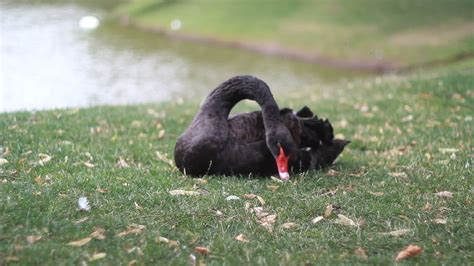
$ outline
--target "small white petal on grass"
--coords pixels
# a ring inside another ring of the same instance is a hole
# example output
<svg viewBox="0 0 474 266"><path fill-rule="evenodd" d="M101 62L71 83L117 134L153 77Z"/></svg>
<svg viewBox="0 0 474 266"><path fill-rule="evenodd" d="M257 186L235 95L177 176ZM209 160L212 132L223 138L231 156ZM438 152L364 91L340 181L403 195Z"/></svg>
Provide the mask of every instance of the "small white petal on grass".
<svg viewBox="0 0 474 266"><path fill-rule="evenodd" d="M246 243L250 242L246 237L244 234L240 234L238 235L233 239L237 239L235 240Z"/></svg>
<svg viewBox="0 0 474 266"><path fill-rule="evenodd" d="M88 237L78 240L69 242L67 245L78 247L80 247L87 244L88 243L92 240L92 237Z"/></svg>
<svg viewBox="0 0 474 266"><path fill-rule="evenodd" d="M78 204L79 210L88 211L90 211L91 208L88 201L86 197L82 196L83 197L79 197L78 202Z"/></svg>
<svg viewBox="0 0 474 266"><path fill-rule="evenodd" d="M311 222L314 224L315 224L323 220L325 218L323 216L320 216L313 218Z"/></svg>
<svg viewBox="0 0 474 266"><path fill-rule="evenodd" d="M173 19L170 23L170 29L174 31L180 30L182 26L182 23L180 19Z"/></svg>
<svg viewBox="0 0 474 266"><path fill-rule="evenodd" d="M100 23L99 19L97 17L88 15L90 16L86 16L82 17L81 18L79 21L79 27L86 30L92 30L98 27Z"/></svg>
<svg viewBox="0 0 474 266"><path fill-rule="evenodd" d="M176 189L178 190L173 190L169 191L169 194L175 196L182 196L180 195L188 196L192 196L201 195L201 193L197 191L188 191L180 189Z"/></svg>
<svg viewBox="0 0 474 266"><path fill-rule="evenodd" d="M225 198L227 199L225 200L229 201L236 200L240 200L240 198L239 197L234 195L231 195Z"/></svg>
<svg viewBox="0 0 474 266"><path fill-rule="evenodd" d="M0 166L4 164L7 164L8 162L9 161L3 158L0 158Z"/></svg>
<svg viewBox="0 0 474 266"><path fill-rule="evenodd" d="M157 139L162 139L165 135L165 130L163 129L161 129L158 134Z"/></svg>
<svg viewBox="0 0 474 266"><path fill-rule="evenodd" d="M285 229L289 229L293 228L297 226L297 224L292 222L288 222L281 225L281 227Z"/></svg>
<svg viewBox="0 0 474 266"><path fill-rule="evenodd" d="M190 264L193 266L197 265L196 264L196 256L194 254L190 254L189 256Z"/></svg>
<svg viewBox="0 0 474 266"><path fill-rule="evenodd" d="M358 224L351 219L341 214L338 214L338 218L335 221L335 223L343 225L354 226L358 226Z"/></svg>
<svg viewBox="0 0 474 266"><path fill-rule="evenodd" d="M443 191L435 193L435 195L441 198L453 198L453 193L449 191Z"/></svg>
<svg viewBox="0 0 474 266"><path fill-rule="evenodd" d="M391 236L398 237L403 236L413 231L410 229L400 229L398 230L391 231L389 232L379 233L380 235Z"/></svg>
<svg viewBox="0 0 474 266"><path fill-rule="evenodd" d="M165 238L166 237L159 236L157 240L157 242L162 243L167 243L165 244L169 243L169 239Z"/></svg>
<svg viewBox="0 0 474 266"><path fill-rule="evenodd" d="M43 236L37 236L31 235L33 236L27 236L26 239L29 244L33 244L43 238L41 237Z"/></svg>

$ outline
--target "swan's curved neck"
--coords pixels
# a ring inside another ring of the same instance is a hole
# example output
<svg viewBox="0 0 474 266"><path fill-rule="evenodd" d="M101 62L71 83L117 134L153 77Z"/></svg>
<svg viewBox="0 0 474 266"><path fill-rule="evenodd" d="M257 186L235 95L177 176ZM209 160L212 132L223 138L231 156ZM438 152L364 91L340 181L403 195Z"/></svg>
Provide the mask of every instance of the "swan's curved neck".
<svg viewBox="0 0 474 266"><path fill-rule="evenodd" d="M256 101L262 109L262 112L264 124L266 130L273 127L280 123L279 108L268 86L264 81L252 76L236 76L223 83L212 92L208 97L201 108L201 111L205 113L210 113L216 116L227 119L232 108L241 100L247 99Z"/></svg>

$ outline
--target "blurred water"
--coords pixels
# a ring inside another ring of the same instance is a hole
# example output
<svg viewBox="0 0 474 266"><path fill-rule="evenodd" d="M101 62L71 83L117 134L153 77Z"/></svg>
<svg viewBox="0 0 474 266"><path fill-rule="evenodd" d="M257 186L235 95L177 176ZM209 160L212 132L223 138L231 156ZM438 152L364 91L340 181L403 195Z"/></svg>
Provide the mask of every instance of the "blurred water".
<svg viewBox="0 0 474 266"><path fill-rule="evenodd" d="M23 110L32 110L112 104L131 104L169 100L179 97L203 97L221 82L232 76L239 74L253 74L265 80L274 91L284 93L358 74L343 72L337 72L310 65L243 52L166 39L154 34L141 32L118 25L112 19L108 19L102 6L88 2L86 6L75 3L65 3L61 1L35 3L26 1L0 2L0 15L1 31L0 40L1 54L0 77L0 112ZM79 27L79 20L85 15L93 15L101 18L101 25L95 30L84 30Z"/></svg>

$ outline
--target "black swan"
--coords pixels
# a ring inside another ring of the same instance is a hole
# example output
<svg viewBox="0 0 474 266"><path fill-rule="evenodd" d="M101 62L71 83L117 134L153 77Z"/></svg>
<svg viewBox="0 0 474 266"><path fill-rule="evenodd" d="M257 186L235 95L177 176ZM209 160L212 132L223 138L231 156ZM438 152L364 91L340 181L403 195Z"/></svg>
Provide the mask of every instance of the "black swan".
<svg viewBox="0 0 474 266"><path fill-rule="evenodd" d="M294 115L292 110L287 108L280 110L268 86L264 81L252 76L236 76L226 81L213 90L202 105L191 124L178 139L175 148L174 157L176 165L181 172L194 176L199 176L207 174L219 174L228 175L237 174L266 176L278 173L281 179L289 180L289 170L295 173L331 165L350 141L334 139L332 127L328 120L317 119L309 108L305 107ZM229 118L230 110L242 99L248 99L256 101L263 110L241 114Z"/></svg>

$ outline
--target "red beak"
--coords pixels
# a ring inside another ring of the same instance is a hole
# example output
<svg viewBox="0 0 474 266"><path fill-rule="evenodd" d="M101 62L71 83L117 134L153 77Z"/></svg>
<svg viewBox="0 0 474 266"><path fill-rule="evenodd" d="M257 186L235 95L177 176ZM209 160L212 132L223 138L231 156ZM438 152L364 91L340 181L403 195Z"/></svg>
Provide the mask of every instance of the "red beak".
<svg viewBox="0 0 474 266"><path fill-rule="evenodd" d="M285 181L288 180L289 180L288 165L288 160L289 156L286 156L284 151L282 147L280 145L280 153L277 158L276 161L279 174L280 178Z"/></svg>

